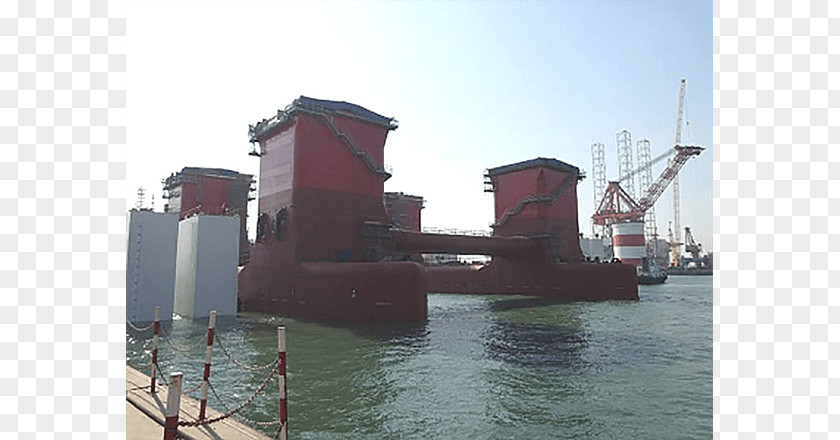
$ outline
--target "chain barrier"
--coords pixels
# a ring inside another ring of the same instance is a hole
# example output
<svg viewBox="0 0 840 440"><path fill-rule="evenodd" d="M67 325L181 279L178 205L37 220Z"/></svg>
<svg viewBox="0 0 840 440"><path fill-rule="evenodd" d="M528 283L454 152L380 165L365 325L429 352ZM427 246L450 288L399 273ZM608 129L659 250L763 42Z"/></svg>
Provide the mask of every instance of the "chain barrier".
<svg viewBox="0 0 840 440"><path fill-rule="evenodd" d="M177 352L184 353L190 353L194 351L197 347L201 346L202 342L206 343L206 336L202 335L193 345L185 347L180 347L174 344L166 333L161 328L161 334L163 338L171 347L171 348Z"/></svg>
<svg viewBox="0 0 840 440"><path fill-rule="evenodd" d="M142 332L150 329L154 326L154 322L152 322L149 326L141 328L138 328L137 326L127 319L126 318L126 323L133 329L138 332Z"/></svg>
<svg viewBox="0 0 840 440"><path fill-rule="evenodd" d="M233 409L222 399L211 382L207 382L216 400L225 408L226 412L220 416L214 418L198 420L190 422L180 421L177 426L184 427L197 427L212 424L232 417L236 420L258 430L273 426L279 427L272 438L278 439L283 429L283 424L279 418L272 421L260 421L252 420L240 413L242 409L251 404L257 396L263 393L279 367L280 360L276 359L267 364L258 366L248 366L236 360L217 334L213 337L218 343L226 357L240 369L250 372L256 372L270 370L255 392ZM207 339L204 335L192 345L183 347L173 343L168 334L161 329L160 335L175 352L190 353L200 346ZM142 365L133 365L127 362L131 366L138 370L144 370L152 366L158 373L157 379L165 386L171 386L158 363L154 363L150 361ZM182 391L182 395L188 395L200 389L204 383L203 379L190 389ZM141 329L126 319L127 324L137 332L143 332L153 327L154 323ZM128 391L145 390L150 389L151 385L131 387ZM140 358L144 357L149 353L140 353ZM148 339L142 344L143 348L148 343Z"/></svg>
<svg viewBox="0 0 840 440"><path fill-rule="evenodd" d="M254 367L248 366L237 361L226 348L217 334L216 333L215 339L222 350L228 359L240 368L246 371L253 372L266 370L275 366L279 361L275 360L265 365Z"/></svg>
<svg viewBox="0 0 840 440"><path fill-rule="evenodd" d="M165 376L161 370L158 364L156 362L155 367L155 369L158 371L159 375L160 376L156 378L159 380L165 385L169 385L168 381L165 378Z"/></svg>
<svg viewBox="0 0 840 440"><path fill-rule="evenodd" d="M241 414L235 414L234 418L244 423L249 424L253 427L263 426L261 427L269 426L280 425L280 420L278 419L269 422L265 422L252 420ZM230 411L230 407L219 395L216 391L212 384L213 383L208 382L210 386L211 391L215 397L224 407L226 411Z"/></svg>
<svg viewBox="0 0 840 440"><path fill-rule="evenodd" d="M240 411L246 406L250 404L257 396L263 392L267 385L274 376L274 371L271 371L266 377L256 391L248 398L237 407L218 417L190 422L179 421L177 426L192 427L196 427L211 424L228 418Z"/></svg>

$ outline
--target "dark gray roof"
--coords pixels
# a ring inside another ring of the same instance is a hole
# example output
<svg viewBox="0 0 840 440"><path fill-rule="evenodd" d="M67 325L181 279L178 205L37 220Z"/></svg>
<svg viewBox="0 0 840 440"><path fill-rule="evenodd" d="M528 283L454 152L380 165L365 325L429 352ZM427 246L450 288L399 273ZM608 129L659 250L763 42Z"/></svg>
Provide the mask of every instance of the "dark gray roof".
<svg viewBox="0 0 840 440"><path fill-rule="evenodd" d="M244 174L234 171L226 169L216 168L192 167L185 167L182 169L182 173L192 173L206 175L215 175L232 177L236 177Z"/></svg>
<svg viewBox="0 0 840 440"><path fill-rule="evenodd" d="M488 169L488 174L493 176L535 167L545 167L555 169L561 171L579 174L580 170L574 166L556 159L539 157L538 158L516 163Z"/></svg>
<svg viewBox="0 0 840 440"><path fill-rule="evenodd" d="M389 125L395 119L382 116L363 107L355 104L342 101L333 101L316 99L304 96L301 96L295 101L306 106L313 106L332 111L350 113L362 119L382 125Z"/></svg>
<svg viewBox="0 0 840 440"><path fill-rule="evenodd" d="M262 138L273 133L293 120L293 116L298 110L328 112L346 115L393 130L398 128L398 122L393 118L385 117L358 105L342 101L321 100L304 96L300 96L270 119L264 119L249 126L250 142L257 142Z"/></svg>
<svg viewBox="0 0 840 440"><path fill-rule="evenodd" d="M172 173L170 176L163 180L163 189L167 190L171 189L180 184L184 181L187 175L195 175L219 177L229 179L245 182L250 182L254 176L226 169L216 168L192 167L184 167L180 172Z"/></svg>

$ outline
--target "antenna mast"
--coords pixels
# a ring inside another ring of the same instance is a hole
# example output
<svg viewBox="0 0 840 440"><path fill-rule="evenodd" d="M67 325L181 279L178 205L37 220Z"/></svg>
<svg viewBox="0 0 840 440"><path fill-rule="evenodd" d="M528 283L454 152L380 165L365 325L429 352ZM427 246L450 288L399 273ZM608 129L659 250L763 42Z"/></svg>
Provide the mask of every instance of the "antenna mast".
<svg viewBox="0 0 840 440"><path fill-rule="evenodd" d="M142 210L144 208L145 200L145 188L141 186L137 186L137 196L135 208L138 210Z"/></svg>

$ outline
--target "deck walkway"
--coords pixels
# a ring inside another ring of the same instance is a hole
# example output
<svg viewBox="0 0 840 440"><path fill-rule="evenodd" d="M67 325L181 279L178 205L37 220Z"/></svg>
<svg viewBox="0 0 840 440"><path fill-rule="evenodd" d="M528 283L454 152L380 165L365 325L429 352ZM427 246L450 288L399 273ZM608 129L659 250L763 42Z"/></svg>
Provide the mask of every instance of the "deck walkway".
<svg viewBox="0 0 840 440"><path fill-rule="evenodd" d="M134 440L163 439L163 424L168 388L161 384L157 385L158 390L154 395L149 392L150 377L131 367L126 365L126 440ZM194 440L217 439L244 440L268 440L272 438L231 418L200 427L183 427L179 429L179 434L185 438ZM189 396L181 395L179 420L195 421L199 412L199 402ZM208 419L224 414L208 406L206 413Z"/></svg>

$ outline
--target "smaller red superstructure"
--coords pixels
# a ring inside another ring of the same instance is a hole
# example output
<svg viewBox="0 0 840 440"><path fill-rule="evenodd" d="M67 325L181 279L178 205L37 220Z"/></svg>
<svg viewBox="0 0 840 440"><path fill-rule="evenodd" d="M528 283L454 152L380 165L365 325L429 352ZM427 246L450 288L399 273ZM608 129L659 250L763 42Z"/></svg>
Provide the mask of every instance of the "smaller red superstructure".
<svg viewBox="0 0 840 440"><path fill-rule="evenodd" d="M406 234L397 235L398 250L406 241L414 248L432 249L441 253L447 245L450 252L492 255L492 261L484 266L426 267L428 292L484 294L525 294L565 300L578 300L639 299L634 267L623 264L600 264L585 262L579 244L576 185L583 177L578 168L556 159L537 158L532 160L489 169L485 175L485 191L494 193L496 220L492 237L411 237Z"/></svg>
<svg viewBox="0 0 840 440"><path fill-rule="evenodd" d="M545 241L547 244L548 260L559 262L582 262L583 257L579 244L579 235L576 184L583 178L578 168L559 160L547 158L537 158L531 160L489 169L485 176L487 187L484 191L493 192L496 222L492 225L494 231L493 235L501 237L522 236Z"/></svg>
<svg viewBox="0 0 840 440"><path fill-rule="evenodd" d="M405 194L401 192L388 192L384 194L384 204L390 223L394 226L402 230L420 232L421 228L421 211L424 207L424 200L422 197Z"/></svg>
<svg viewBox="0 0 840 440"><path fill-rule="evenodd" d="M163 181L164 198L168 199L164 212L178 212L181 220L192 215L200 213L215 215L229 215L238 214L240 219L239 257L240 265L247 263L249 247L246 224L247 218L247 206L254 181L253 176L225 169L215 168L184 167L180 172L173 173Z"/></svg>

